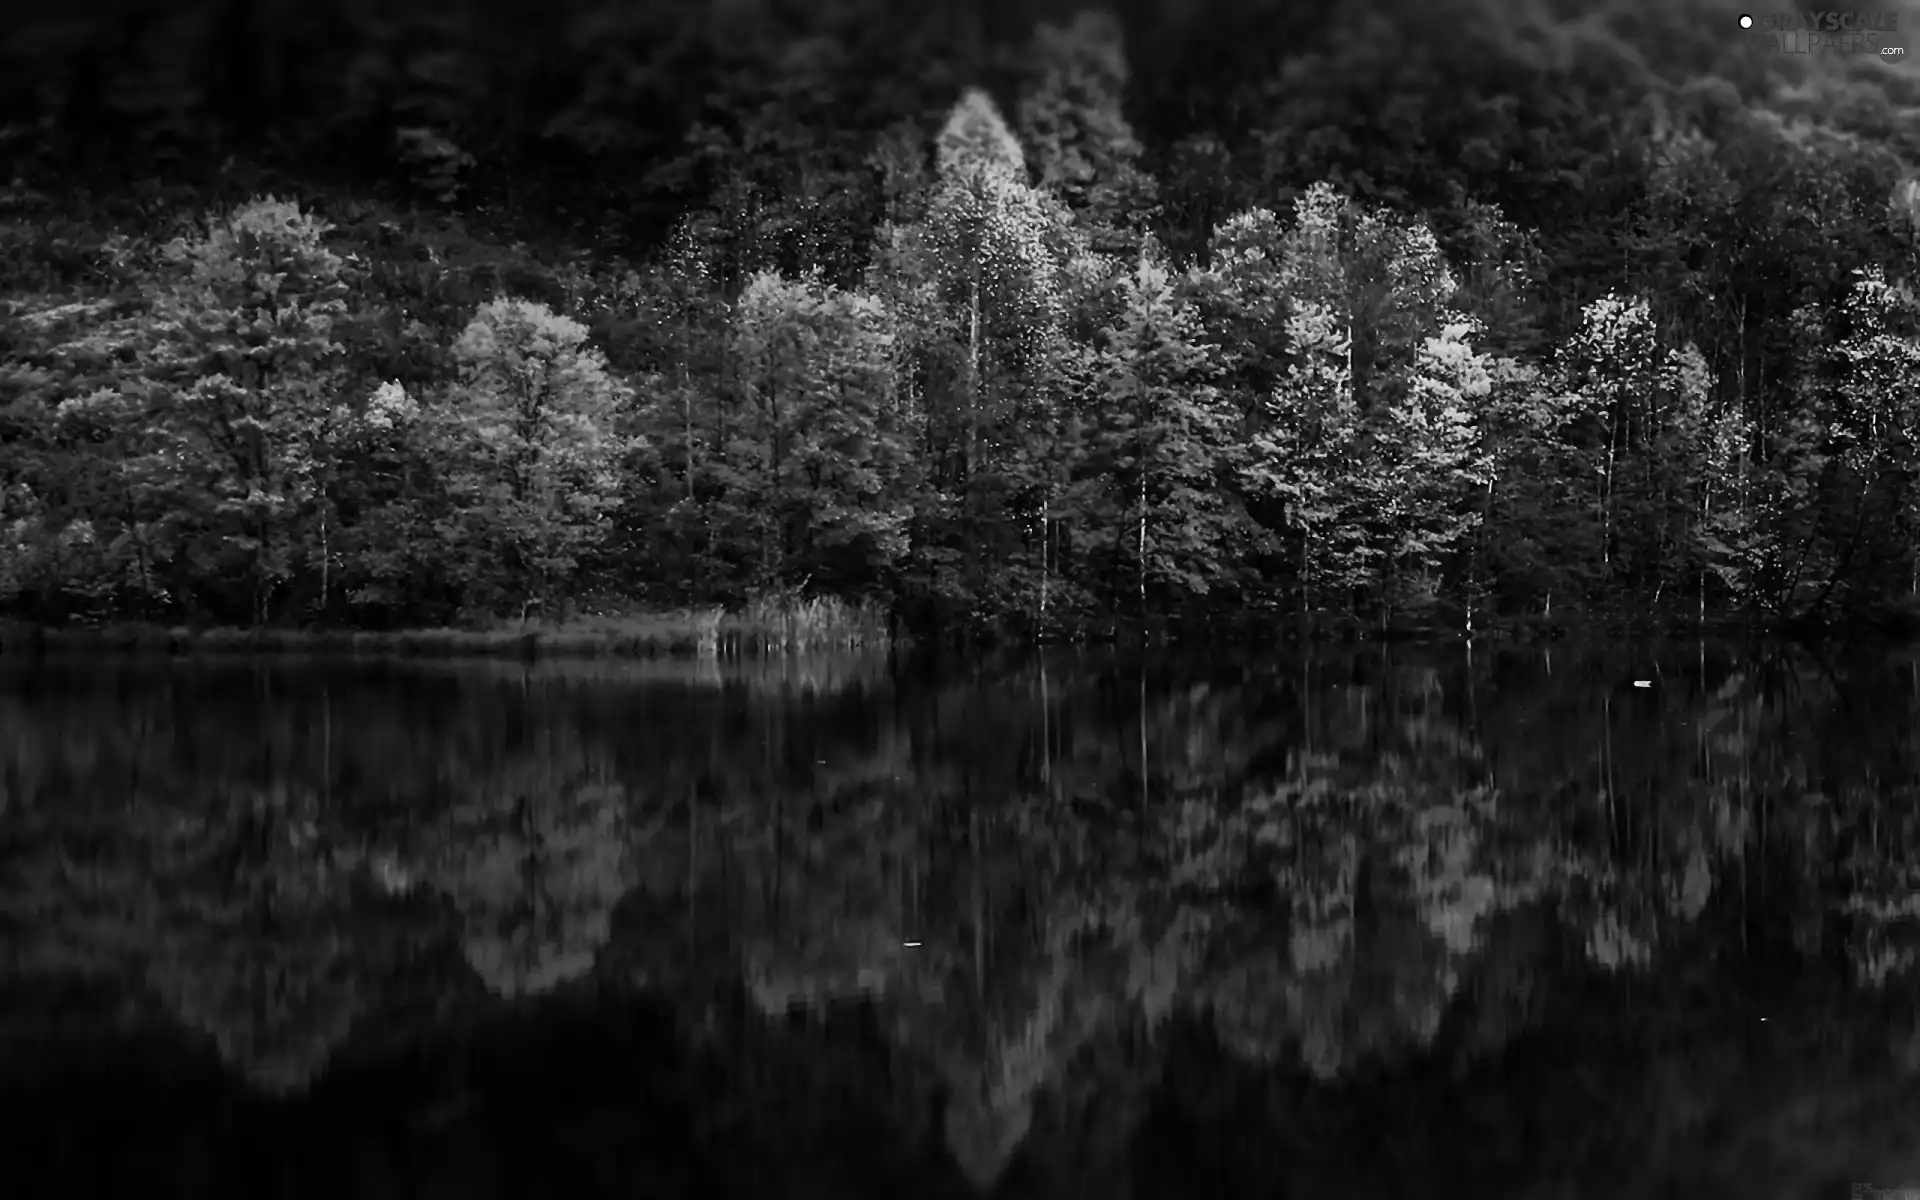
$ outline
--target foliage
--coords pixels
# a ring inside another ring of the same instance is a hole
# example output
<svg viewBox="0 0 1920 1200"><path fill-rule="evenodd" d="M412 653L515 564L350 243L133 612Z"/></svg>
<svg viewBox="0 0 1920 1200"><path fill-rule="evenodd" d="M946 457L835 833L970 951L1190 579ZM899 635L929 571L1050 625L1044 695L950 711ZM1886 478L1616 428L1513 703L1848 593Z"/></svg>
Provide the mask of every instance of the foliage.
<svg viewBox="0 0 1920 1200"><path fill-rule="evenodd" d="M377 18L336 6L269 19L252 5L196 6L123 39L112 21L27 19L5 44L4 89L40 117L6 135L30 168L0 191L0 523L0 609L35 622L160 621L382 627L560 610L589 592L654 607L733 606L781 589L881 605L945 633L998 624L1048 636L1145 618L1293 612L1381 624L1570 616L1623 619L1903 620L1920 585L1910 357L1919 93L1871 55L1763 55L1698 5L1628 0L1608 26L1452 0L1438 10L1372 0L1303 24L1272 5L1195 4L1011 21L878 3L535 7L515 0L475 23L434 7Z"/></svg>
<svg viewBox="0 0 1920 1200"><path fill-rule="evenodd" d="M452 348L461 378L445 398L439 418L448 493L458 515L444 528L460 578L483 586L505 568L506 601L548 606L608 530L608 512L618 501L620 468L638 445L619 432L626 391L608 371L603 354L587 344L587 328L533 301L505 300L483 305Z"/></svg>

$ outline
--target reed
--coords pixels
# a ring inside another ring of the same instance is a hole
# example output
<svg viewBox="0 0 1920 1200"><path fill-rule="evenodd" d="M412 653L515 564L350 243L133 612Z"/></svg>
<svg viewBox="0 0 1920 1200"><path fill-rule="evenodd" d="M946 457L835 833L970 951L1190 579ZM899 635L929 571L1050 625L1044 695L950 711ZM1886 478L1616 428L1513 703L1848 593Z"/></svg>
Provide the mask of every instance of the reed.
<svg viewBox="0 0 1920 1200"><path fill-rule="evenodd" d="M886 609L870 602L850 603L833 596L800 596L776 593L753 597L732 621L731 635L738 640L740 653L777 653L828 650L886 649L892 644Z"/></svg>

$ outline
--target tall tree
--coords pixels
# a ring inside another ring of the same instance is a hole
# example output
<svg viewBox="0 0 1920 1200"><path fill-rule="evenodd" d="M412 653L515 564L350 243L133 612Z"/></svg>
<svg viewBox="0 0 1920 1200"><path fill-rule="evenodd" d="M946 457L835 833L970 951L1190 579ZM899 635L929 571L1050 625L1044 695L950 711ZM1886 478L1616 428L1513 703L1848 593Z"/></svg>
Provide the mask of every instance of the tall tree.
<svg viewBox="0 0 1920 1200"><path fill-rule="evenodd" d="M758 586L768 588L792 586L800 574L836 591L855 591L884 583L906 549L909 446L895 387L892 318L877 298L828 287L817 274L793 282L765 272L752 281L737 307L735 326L741 383L752 425L736 443L736 463L751 474L748 500L760 523Z"/></svg>
<svg viewBox="0 0 1920 1200"><path fill-rule="evenodd" d="M1208 594L1216 584L1233 583L1242 549L1243 517L1226 482L1234 429L1233 416L1216 385L1219 372L1193 304L1180 292L1157 244L1150 239L1122 288L1123 310L1103 338L1102 405L1093 451L1085 464L1092 483L1104 493L1109 524L1116 534L1116 563L1131 561L1133 599L1142 615L1148 612L1150 588L1173 601Z"/></svg>
<svg viewBox="0 0 1920 1200"><path fill-rule="evenodd" d="M1374 466L1364 477L1386 535L1382 589L1389 608L1424 608L1440 595L1440 572L1483 516L1474 496L1492 480L1490 456L1483 450L1478 408L1492 390L1490 363L1470 345L1476 326L1468 320L1447 325L1421 347L1407 394L1384 413L1372 444Z"/></svg>
<svg viewBox="0 0 1920 1200"><path fill-rule="evenodd" d="M1026 183L1022 151L989 96L975 89L961 96L936 141L938 181L923 224L906 232L899 245L920 263L899 267L926 281L940 298L946 339L961 354L956 413L950 408L941 423L956 427L959 521L966 586L977 594L983 581L983 539L989 511L1004 494L998 425L1012 415L1011 405L1064 317L1060 273L1072 241L1058 210Z"/></svg>
<svg viewBox="0 0 1920 1200"><path fill-rule="evenodd" d="M1299 604L1303 617L1314 611L1328 594L1343 595L1342 608L1367 578L1368 553L1356 527L1345 522L1356 466L1355 438L1359 425L1348 374L1349 342L1338 319L1316 300L1294 302L1285 324L1296 358L1266 401L1242 471L1243 485L1254 498L1277 501L1285 529L1297 543Z"/></svg>
<svg viewBox="0 0 1920 1200"><path fill-rule="evenodd" d="M602 353L588 343L587 327L536 302L508 298L482 305L453 347L461 378L442 400L438 415L443 430L448 487L457 506L443 527L476 594L527 613L562 600L585 556L605 537L620 485L620 467L636 443L619 432L629 390L609 373Z"/></svg>
<svg viewBox="0 0 1920 1200"><path fill-rule="evenodd" d="M322 479L331 453L334 391L344 380L343 348L334 338L335 325L345 316L345 263L324 241L328 225L290 200L266 198L209 220L204 230L171 242L152 300L141 415L157 440L152 452L174 467L178 501L199 519L192 553L220 576L229 562L247 578L252 621L264 623L279 589L293 576L307 525L324 528L333 519Z"/></svg>

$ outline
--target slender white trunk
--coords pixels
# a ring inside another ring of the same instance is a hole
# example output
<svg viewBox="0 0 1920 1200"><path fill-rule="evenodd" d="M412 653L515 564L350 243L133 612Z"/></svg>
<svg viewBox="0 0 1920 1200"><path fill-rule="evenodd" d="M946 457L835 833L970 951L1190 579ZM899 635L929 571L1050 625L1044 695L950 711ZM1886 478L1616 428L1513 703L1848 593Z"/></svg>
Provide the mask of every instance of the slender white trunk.
<svg viewBox="0 0 1920 1200"><path fill-rule="evenodd" d="M1145 573L1145 548L1147 532L1146 485L1146 478L1143 461L1139 485L1138 510L1137 563L1137 583L1140 614L1144 620L1146 610Z"/></svg>
<svg viewBox="0 0 1920 1200"><path fill-rule="evenodd" d="M323 505L321 516L321 585L320 608L323 615L326 611L330 592L330 566L331 560L329 526L327 514Z"/></svg>
<svg viewBox="0 0 1920 1200"><path fill-rule="evenodd" d="M1048 604L1051 561L1051 528L1050 505L1051 475L1049 471L1042 503L1041 532L1042 573L1040 582L1038 626L1044 631Z"/></svg>
<svg viewBox="0 0 1920 1200"><path fill-rule="evenodd" d="M973 501L979 425L982 337L980 265L976 257L973 266L970 301L968 387L968 425L966 458L962 496L963 520L966 568L969 581L973 581L977 558L975 517Z"/></svg>
<svg viewBox="0 0 1920 1200"><path fill-rule="evenodd" d="M1616 451L1616 435L1614 430L1610 429L1603 489L1602 505L1603 509L1603 564L1610 566L1611 562L1610 552L1611 522L1613 503L1613 475Z"/></svg>
<svg viewBox="0 0 1920 1200"><path fill-rule="evenodd" d="M981 328L981 291L980 270L977 260L974 265L970 299L968 404L969 408L968 451L966 470L970 490L977 444L979 403L979 389L982 333Z"/></svg>

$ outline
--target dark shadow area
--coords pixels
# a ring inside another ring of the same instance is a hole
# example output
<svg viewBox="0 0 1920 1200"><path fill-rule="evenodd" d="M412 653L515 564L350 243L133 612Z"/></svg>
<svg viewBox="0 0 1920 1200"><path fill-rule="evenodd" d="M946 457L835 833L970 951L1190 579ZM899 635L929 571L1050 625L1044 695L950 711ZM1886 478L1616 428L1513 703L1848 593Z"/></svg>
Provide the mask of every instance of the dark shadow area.
<svg viewBox="0 0 1920 1200"><path fill-rule="evenodd" d="M1913 677L1900 653L1820 658L1790 647L1654 646L1554 652L1401 646L1212 665L1082 654L931 675L633 676L561 665L46 660L0 671L1 1101L11 1195L1020 1197L1843 1197L1919 1180L1920 1034L1915 1005ZM1611 677L1624 656L1660 683L1643 689Z"/></svg>

